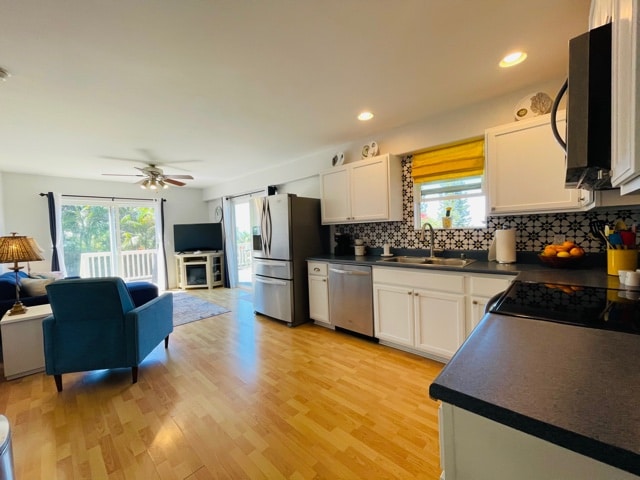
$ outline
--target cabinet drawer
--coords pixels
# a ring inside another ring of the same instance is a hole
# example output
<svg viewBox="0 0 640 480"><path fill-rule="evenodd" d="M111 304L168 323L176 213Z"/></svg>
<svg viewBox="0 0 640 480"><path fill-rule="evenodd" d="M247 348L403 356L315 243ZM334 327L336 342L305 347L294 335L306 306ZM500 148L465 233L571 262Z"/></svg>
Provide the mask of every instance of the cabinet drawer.
<svg viewBox="0 0 640 480"><path fill-rule="evenodd" d="M327 263L321 262L307 262L308 264L308 274L310 275L314 275L327 276Z"/></svg>
<svg viewBox="0 0 640 480"><path fill-rule="evenodd" d="M512 276L499 276L495 275L493 276L471 276L469 279L469 292L471 295L478 296L490 297L507 289L514 277Z"/></svg>
<svg viewBox="0 0 640 480"><path fill-rule="evenodd" d="M465 290L464 283L464 274L455 272L455 273L442 272L438 273L419 271L411 269L377 268L373 267L373 282L424 289L432 291L442 291L463 294Z"/></svg>

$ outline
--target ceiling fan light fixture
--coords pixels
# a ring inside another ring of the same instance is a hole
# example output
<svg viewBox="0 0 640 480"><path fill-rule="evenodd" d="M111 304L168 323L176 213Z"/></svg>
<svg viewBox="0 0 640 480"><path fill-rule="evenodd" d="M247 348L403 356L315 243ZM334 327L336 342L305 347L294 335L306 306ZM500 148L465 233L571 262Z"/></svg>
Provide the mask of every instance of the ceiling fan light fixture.
<svg viewBox="0 0 640 480"><path fill-rule="evenodd" d="M140 188L145 189L147 189L147 186L148 180L145 180L140 183Z"/></svg>
<svg viewBox="0 0 640 480"><path fill-rule="evenodd" d="M374 115L373 114L372 112L367 111L363 111L357 116L358 120L363 121L367 121L372 119Z"/></svg>

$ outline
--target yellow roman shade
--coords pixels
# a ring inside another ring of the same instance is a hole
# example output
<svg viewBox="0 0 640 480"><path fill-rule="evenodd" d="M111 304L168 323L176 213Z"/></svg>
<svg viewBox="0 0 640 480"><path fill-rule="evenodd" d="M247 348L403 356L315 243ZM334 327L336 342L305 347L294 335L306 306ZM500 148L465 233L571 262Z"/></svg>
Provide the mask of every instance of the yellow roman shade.
<svg viewBox="0 0 640 480"><path fill-rule="evenodd" d="M449 179L480 175L484 173L484 136L434 147L413 155L412 166L412 175L414 184Z"/></svg>

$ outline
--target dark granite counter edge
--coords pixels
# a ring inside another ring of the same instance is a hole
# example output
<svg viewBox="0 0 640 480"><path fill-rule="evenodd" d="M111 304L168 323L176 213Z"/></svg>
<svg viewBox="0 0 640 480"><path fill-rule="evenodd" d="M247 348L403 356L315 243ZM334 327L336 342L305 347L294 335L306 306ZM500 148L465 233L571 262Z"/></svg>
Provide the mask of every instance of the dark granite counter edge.
<svg viewBox="0 0 640 480"><path fill-rule="evenodd" d="M575 452L636 475L640 475L640 467L637 454L558 427L509 410L437 384L433 382L429 388L429 394L431 398L445 402L473 413Z"/></svg>

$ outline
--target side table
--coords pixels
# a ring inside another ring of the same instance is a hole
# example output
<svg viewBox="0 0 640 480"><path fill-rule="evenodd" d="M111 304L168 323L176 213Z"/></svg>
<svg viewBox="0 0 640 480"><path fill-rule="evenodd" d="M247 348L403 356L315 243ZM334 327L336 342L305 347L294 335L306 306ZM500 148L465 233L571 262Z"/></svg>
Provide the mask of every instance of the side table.
<svg viewBox="0 0 640 480"><path fill-rule="evenodd" d="M27 313L10 316L6 313L0 321L0 326L2 338L3 359L4 365L4 375L7 380L11 380L20 377L39 372L44 371L44 354L42 324L42 320L52 313L50 305L46 304L28 307Z"/></svg>

